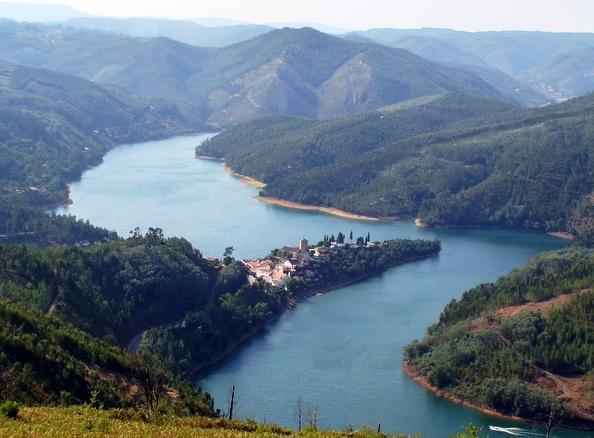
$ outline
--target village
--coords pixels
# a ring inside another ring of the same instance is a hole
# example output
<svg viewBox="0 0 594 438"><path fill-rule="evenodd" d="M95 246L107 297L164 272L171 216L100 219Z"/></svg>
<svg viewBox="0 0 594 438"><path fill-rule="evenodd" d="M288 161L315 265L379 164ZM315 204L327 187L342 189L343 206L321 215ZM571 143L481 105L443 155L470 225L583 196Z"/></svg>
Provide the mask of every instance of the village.
<svg viewBox="0 0 594 438"><path fill-rule="evenodd" d="M345 236L340 232L337 238L326 236L316 247L310 247L308 240L304 238L300 239L297 247L285 247L271 251L270 255L263 259L249 260L241 260L249 269L251 273L248 280L252 283L260 279L275 287L286 287L291 279L295 280L302 284L312 285L321 282L320 273L340 259L341 267L347 269L351 267L355 257L355 252L350 250L357 248L369 248L383 244L371 242L369 235L365 238L358 238L355 242L345 243Z"/></svg>

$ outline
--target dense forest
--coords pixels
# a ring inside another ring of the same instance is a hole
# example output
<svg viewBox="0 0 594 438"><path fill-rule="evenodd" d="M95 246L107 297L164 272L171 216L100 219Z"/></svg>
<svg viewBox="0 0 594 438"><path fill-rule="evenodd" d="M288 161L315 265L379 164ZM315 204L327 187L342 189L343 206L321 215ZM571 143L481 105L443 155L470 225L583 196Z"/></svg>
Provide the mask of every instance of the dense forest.
<svg viewBox="0 0 594 438"><path fill-rule="evenodd" d="M137 378L139 365L135 361L136 355L152 359L165 375L175 376L178 370L168 368L162 359L148 353L146 347L134 355L128 354L125 349L134 336L148 329L198 317L211 318L212 334L217 333L220 338L207 338L212 346L210 351L199 351L199 358L206 360L228 347L246 324L261 324L271 315L263 309L270 305L275 312L283 302L277 292L271 293L263 283L248 287L246 273L235 261L226 266L209 262L185 240L176 238L165 239L160 229L151 229L145 235L137 231L134 236L88 247L37 248L23 245L0 245L0 298L3 333L0 363L0 396L28 403L73 403L88 402L93 392L97 402L107 406L133 406L130 387ZM183 381L168 377L163 382L174 387L183 403L176 408L200 410L205 414L213 414L212 402L206 394L192 392ZM168 347L176 348L179 340Z"/></svg>
<svg viewBox="0 0 594 438"><path fill-rule="evenodd" d="M417 372L432 386L478 406L486 406L501 413L546 423L550 421L592 427L594 420L591 392L594 367L594 343L592 327L594 323L594 255L593 250L572 248L539 256L523 269L517 270L493 283L478 286L464 293L459 300L454 300L443 310L438 323L428 329L428 334L423 340L414 342L406 348L405 361L413 375Z"/></svg>
<svg viewBox="0 0 594 438"><path fill-rule="evenodd" d="M490 226L552 231L585 232L591 228L590 209L594 166L593 95L546 107L526 110L458 94L447 94L368 114L317 122L284 118L250 122L229 129L199 146L197 154L223 158L232 169L267 183L261 194L309 204L335 207L356 213L387 217L417 216L427 225L456 226Z"/></svg>

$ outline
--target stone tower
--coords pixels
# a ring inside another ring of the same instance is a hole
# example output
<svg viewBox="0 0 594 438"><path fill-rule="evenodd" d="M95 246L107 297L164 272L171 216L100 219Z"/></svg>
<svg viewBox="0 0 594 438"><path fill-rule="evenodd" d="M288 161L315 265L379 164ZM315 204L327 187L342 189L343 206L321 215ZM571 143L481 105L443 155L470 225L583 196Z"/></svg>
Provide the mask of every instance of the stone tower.
<svg viewBox="0 0 594 438"><path fill-rule="evenodd" d="M308 252L309 250L308 242L307 239L303 238L299 240L299 251L302 252Z"/></svg>

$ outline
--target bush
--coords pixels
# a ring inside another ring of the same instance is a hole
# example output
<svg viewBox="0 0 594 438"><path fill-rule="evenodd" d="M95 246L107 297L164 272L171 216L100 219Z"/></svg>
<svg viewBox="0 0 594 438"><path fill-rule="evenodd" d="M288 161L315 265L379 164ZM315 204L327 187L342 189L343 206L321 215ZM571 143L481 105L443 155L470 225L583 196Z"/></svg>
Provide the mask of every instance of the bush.
<svg viewBox="0 0 594 438"><path fill-rule="evenodd" d="M6 401L0 405L0 414L1 414L11 419L16 419L18 415L19 409L18 405L16 402L12 401Z"/></svg>

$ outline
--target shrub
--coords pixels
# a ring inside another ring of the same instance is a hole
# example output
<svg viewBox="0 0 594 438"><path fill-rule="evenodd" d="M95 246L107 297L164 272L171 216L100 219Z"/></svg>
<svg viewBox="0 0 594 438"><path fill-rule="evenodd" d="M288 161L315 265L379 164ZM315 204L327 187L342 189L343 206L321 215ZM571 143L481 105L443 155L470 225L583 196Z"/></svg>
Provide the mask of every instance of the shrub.
<svg viewBox="0 0 594 438"><path fill-rule="evenodd" d="M16 402L12 401L5 401L4 403L0 404L0 414L1 414L11 419L16 419L18 415L19 409L18 405Z"/></svg>

